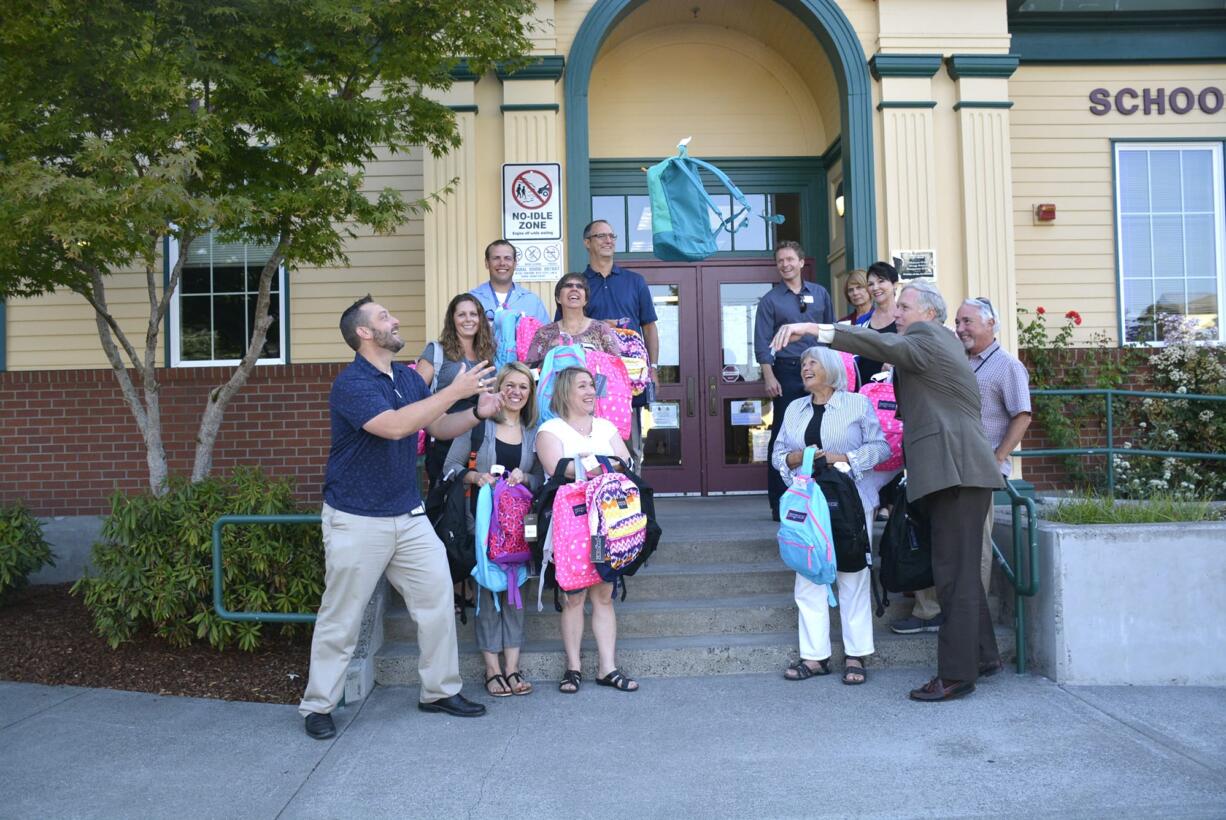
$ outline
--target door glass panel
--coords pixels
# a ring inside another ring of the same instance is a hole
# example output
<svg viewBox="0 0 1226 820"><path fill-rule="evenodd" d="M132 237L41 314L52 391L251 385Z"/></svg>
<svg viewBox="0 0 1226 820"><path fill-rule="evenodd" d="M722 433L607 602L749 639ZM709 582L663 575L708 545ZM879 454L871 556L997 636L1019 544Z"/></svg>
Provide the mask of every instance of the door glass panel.
<svg viewBox="0 0 1226 820"><path fill-rule="evenodd" d="M754 330L757 307L760 300L774 285L766 283L728 283L720 285L721 329L721 376L725 383L738 382L752 382L761 380L761 368L756 362L754 348Z"/></svg>
<svg viewBox="0 0 1226 820"><path fill-rule="evenodd" d="M724 464L756 464L768 462L770 456L768 448L772 415L772 403L764 398L743 399L724 399Z"/></svg>
<svg viewBox="0 0 1226 820"><path fill-rule="evenodd" d="M797 193L784 193L771 196L772 213L784 215L784 223L771 225L774 237L771 247L777 247L779 242L787 240L801 241L801 227L803 223L801 209L801 196ZM832 224L838 222L837 218L832 218Z"/></svg>
<svg viewBox="0 0 1226 820"><path fill-rule="evenodd" d="M659 401L642 410L642 424L644 443L644 465L659 467L668 466L681 466L681 403L677 401Z"/></svg>
<svg viewBox="0 0 1226 820"><path fill-rule="evenodd" d="M618 238L615 247L616 252L625 252L627 243L626 237L625 196L591 196L592 220L602 220L608 223Z"/></svg>
<svg viewBox="0 0 1226 820"><path fill-rule="evenodd" d="M652 216L650 198L646 196L627 196L627 208L629 221L626 232L629 252L640 252L649 253L653 250L652 233Z"/></svg>
<svg viewBox="0 0 1226 820"><path fill-rule="evenodd" d="M658 380L661 385L680 383L681 377L679 362L679 313L680 309L679 288L674 284L648 286L650 291L657 316L657 327L659 342Z"/></svg>

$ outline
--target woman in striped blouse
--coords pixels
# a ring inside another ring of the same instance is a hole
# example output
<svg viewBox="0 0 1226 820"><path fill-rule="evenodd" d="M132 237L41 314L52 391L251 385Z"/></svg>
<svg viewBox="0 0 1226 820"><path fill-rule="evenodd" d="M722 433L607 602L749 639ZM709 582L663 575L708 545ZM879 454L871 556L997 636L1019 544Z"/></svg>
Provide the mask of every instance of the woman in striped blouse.
<svg viewBox="0 0 1226 820"><path fill-rule="evenodd" d="M875 485L862 479L891 454L874 411L866 397L848 391L846 372L839 355L827 347L813 346L801 356L801 375L808 394L789 403L772 454L772 464L789 486L800 467L805 446L816 446L829 465L847 464L865 509L867 532L872 533L872 513L878 502ZM852 685L866 681L864 658L874 652L871 604L871 570L867 567L855 572L837 572L838 596L845 660L843 683ZM799 612L800 660L785 671L788 680L803 680L816 675L828 675L831 652L827 590L798 574L793 591Z"/></svg>

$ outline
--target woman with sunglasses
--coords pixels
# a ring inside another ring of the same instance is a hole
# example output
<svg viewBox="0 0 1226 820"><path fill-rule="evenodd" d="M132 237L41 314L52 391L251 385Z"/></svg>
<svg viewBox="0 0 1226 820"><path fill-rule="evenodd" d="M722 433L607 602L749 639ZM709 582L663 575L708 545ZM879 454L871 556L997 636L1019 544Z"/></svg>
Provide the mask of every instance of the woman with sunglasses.
<svg viewBox="0 0 1226 820"><path fill-rule="evenodd" d="M560 345L578 344L590 349L599 350L615 356L620 355L620 348L613 330L605 323L587 317L584 312L589 298L589 290L585 275L579 273L568 273L561 278L555 286L555 299L560 311L561 319L538 328L525 357L525 362L532 367L539 367L549 350Z"/></svg>

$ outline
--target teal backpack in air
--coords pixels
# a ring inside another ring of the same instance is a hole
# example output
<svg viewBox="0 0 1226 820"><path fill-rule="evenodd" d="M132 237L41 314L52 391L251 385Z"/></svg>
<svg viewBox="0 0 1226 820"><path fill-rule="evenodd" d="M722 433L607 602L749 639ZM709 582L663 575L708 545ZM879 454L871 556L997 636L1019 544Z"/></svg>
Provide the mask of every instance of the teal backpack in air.
<svg viewBox="0 0 1226 820"><path fill-rule="evenodd" d="M678 154L653 166L647 171L648 187L651 201L653 252L658 259L665 261L702 261L717 252L717 237L723 229L731 234L748 223L752 210L745 196L722 171L709 163L687 156L688 137L678 145ZM707 170L729 191L734 202L732 214L726 218L704 188L699 169ZM778 224L784 222L784 216L760 213L755 215L769 222ZM718 220L712 228L712 214Z"/></svg>

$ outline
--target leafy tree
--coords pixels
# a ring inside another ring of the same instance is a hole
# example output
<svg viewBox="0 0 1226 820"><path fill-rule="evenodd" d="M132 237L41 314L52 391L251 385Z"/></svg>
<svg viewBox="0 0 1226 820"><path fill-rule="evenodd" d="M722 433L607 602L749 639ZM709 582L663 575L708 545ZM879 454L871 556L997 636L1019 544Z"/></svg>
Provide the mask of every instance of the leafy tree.
<svg viewBox="0 0 1226 820"><path fill-rule="evenodd" d="M211 391L200 421L192 478L199 481L211 471L213 446L229 401L245 383L263 347L270 323L270 288L279 266L344 264L344 240L361 227L387 233L428 202L407 202L391 188L372 196L362 193L363 169L381 147L400 152L421 145L438 156L460 143L452 111L427 96L450 85L449 69L462 54L478 72L499 59L515 61L531 48L526 36L534 0L13 0L0 15L0 297L33 296L69 288L93 306L101 344L145 440L151 489L164 493L169 477L162 439L156 361L160 331L187 254L181 252L165 288L158 253L164 238L172 235L183 249L213 229L222 240L265 244L276 248L261 271L252 332L241 362L226 381ZM142 271L149 296L144 339L129 338L108 308L107 283L116 273Z"/></svg>

